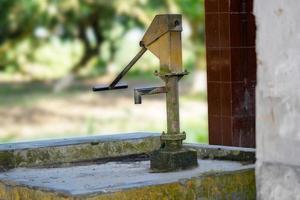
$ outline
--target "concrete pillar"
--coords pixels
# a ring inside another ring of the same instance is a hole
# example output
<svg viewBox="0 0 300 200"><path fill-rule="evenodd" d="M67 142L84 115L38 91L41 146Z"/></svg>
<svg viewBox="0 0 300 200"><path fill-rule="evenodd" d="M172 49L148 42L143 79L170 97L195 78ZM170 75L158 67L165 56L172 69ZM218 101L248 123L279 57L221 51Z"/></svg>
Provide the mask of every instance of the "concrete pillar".
<svg viewBox="0 0 300 200"><path fill-rule="evenodd" d="M256 142L257 148L256 178L257 184L257 195L258 199L265 200L271 199L278 200L292 200L300 199L300 18L299 14L300 8L300 4L299 0L255 0L254 6L257 28L257 35L256 46L258 69L257 78L256 101L256 128L257 138Z"/></svg>

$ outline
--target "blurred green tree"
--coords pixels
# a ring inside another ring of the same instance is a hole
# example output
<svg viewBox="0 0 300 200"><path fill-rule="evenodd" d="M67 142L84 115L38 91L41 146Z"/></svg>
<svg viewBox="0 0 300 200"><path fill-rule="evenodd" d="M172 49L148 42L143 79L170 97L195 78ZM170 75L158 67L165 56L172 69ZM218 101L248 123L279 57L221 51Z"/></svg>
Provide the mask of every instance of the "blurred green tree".
<svg viewBox="0 0 300 200"><path fill-rule="evenodd" d="M198 68L204 68L205 64L204 66L202 62L203 61L204 47L204 21L205 17L204 12L204 0L175 0L179 8L181 13L185 16L189 23L191 28L191 40L193 44L194 51L195 57L195 66Z"/></svg>
<svg viewBox="0 0 300 200"><path fill-rule="evenodd" d="M66 1L56 0L0 0L0 70L10 70L26 73L21 66L26 62L34 60L34 52L42 45L48 42L52 37L56 37L63 41L79 41L82 47L82 53L78 58L74 58L73 66L70 69L70 74L75 76L81 69L87 65L92 58L101 55L101 46L105 40L109 43L110 58L107 62L113 60L118 47L118 42L131 27L145 27L150 23L154 15L161 13L182 12L190 24L192 31L191 39L198 45L203 45L203 25L204 21L203 8L203 0L125 0L70 0ZM122 27L117 34L111 34L111 30L116 26ZM201 48L195 48L196 58L200 57ZM25 44L29 47L29 51L21 50L20 46Z"/></svg>

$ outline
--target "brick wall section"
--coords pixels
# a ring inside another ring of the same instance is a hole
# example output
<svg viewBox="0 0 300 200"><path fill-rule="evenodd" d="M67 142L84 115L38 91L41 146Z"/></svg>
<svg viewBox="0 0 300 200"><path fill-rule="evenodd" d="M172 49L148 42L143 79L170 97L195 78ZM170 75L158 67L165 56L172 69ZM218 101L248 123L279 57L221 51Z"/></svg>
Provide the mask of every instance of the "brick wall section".
<svg viewBox="0 0 300 200"><path fill-rule="evenodd" d="M256 74L255 32L255 20L252 12L253 6L253 0L205 0L206 43L207 65L208 105L209 129L209 143L219 145L247 147L255 147L255 96Z"/></svg>

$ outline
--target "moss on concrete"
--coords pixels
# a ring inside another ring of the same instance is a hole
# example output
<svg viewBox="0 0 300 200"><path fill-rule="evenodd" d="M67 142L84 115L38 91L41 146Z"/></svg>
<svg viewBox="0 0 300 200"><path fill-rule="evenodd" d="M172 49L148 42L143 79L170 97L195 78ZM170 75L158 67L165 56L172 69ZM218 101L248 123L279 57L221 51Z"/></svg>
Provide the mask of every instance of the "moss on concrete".
<svg viewBox="0 0 300 200"><path fill-rule="evenodd" d="M112 194L101 195L92 197L86 197L87 200L112 200L116 199L131 200L139 200L143 199L152 200L160 199L171 200L194 200L201 199L205 200L218 199L255 199L256 192L255 187L255 176L254 169L248 169L230 173L217 173L213 172L209 174L188 180L183 180L179 182L170 184L158 185L148 187L140 188L124 191L117 192Z"/></svg>
<svg viewBox="0 0 300 200"><path fill-rule="evenodd" d="M217 146L213 145L191 144L185 144L184 146L187 148L191 148L197 150L198 154L198 157L204 159L213 159L224 160L239 161L243 161L251 163L255 163L255 149L246 148L234 147Z"/></svg>
<svg viewBox="0 0 300 200"><path fill-rule="evenodd" d="M15 164L14 159L13 152L11 151L3 151L5 152L0 152L0 171L3 171L14 167Z"/></svg>
<svg viewBox="0 0 300 200"><path fill-rule="evenodd" d="M255 175L254 170L245 170L237 171L233 173L219 173L212 175L205 175L202 179L198 179L194 180L195 186L197 189L197 196L206 199L255 199L256 192L255 191Z"/></svg>
<svg viewBox="0 0 300 200"><path fill-rule="evenodd" d="M142 186L138 188L126 189L108 194L97 194L86 196L72 196L66 193L62 193L53 191L44 191L41 189L26 187L19 185L14 185L10 183L6 183L0 180L0 199L11 200L113 200L117 199L130 200L140 200L145 199L152 200L157 199L168 200L223 199L255 199L255 182L254 167L242 170L228 173L216 172L210 172L191 179L184 180L174 183L160 185ZM10 169L16 167L28 167L45 166L76 162L91 161L99 159L149 153L160 148L160 140L158 136L147 136L147 137L131 139L104 140L85 142L78 144L54 146L49 145L44 147L21 149L9 149L6 151L0 150L0 171ZM204 145L186 145L187 147L196 149L200 158L206 158L245 161L254 161L255 155L253 150L245 150L238 148L213 147Z"/></svg>
<svg viewBox="0 0 300 200"><path fill-rule="evenodd" d="M6 186L2 183L0 183L0 199L13 200L20 200L18 199L27 200L114 200L118 199L127 200L141 200L145 199L150 200L155 200L159 199L166 200L175 200L218 199L255 199L255 182L254 169L249 169L228 173L217 173L213 172L208 174L191 179L169 184L157 185L143 187L124 190L108 194L97 194L86 196L69 196L65 194L52 192L48 192L20 186Z"/></svg>
<svg viewBox="0 0 300 200"><path fill-rule="evenodd" d="M7 200L71 200L75 199L73 197L69 197L65 195L53 192L49 192L38 190L34 190L33 188L29 188L20 186L7 186L0 182L0 199Z"/></svg>
<svg viewBox="0 0 300 200"><path fill-rule="evenodd" d="M160 140L158 136L148 136L146 137L141 137L137 139L128 139L124 138L120 140L111 140L102 141L93 140L80 144L72 145L50 146L34 148L36 147L25 149L12 149L5 151L0 151L0 170L16 167L33 167L53 165L96 160L137 154L147 154L160 148ZM255 155L254 151L246 151L242 148L227 148L223 147L219 148L213 146L203 145L184 145L190 148L196 149L199 158L207 159L205 158L214 159L254 162L255 159Z"/></svg>
<svg viewBox="0 0 300 200"><path fill-rule="evenodd" d="M76 145L70 145L54 147L36 148L21 150L10 151L6 151L0 152L0 169L9 169L15 167L28 167L45 166L69 163L78 162L91 161L106 158L112 158L116 157L140 154L148 154L153 151L159 148L160 144L159 137L149 137L141 139L129 140L109 141L94 143L88 143Z"/></svg>

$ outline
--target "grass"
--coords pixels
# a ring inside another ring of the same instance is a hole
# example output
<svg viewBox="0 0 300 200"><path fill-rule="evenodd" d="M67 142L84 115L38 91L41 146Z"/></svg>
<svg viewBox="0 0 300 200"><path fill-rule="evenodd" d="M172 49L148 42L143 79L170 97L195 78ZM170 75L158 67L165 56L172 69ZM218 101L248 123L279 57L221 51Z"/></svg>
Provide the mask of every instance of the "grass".
<svg viewBox="0 0 300 200"><path fill-rule="evenodd" d="M152 97L147 97L142 105L134 105L131 90L97 94L90 92L91 85L83 81L79 81L70 89L64 92L56 93L52 92L52 84L41 82L13 83L1 83L0 92L0 115L6 116L0 122L0 143L17 141L78 136L91 135L102 133L106 134L108 133L142 131L160 132L166 129L165 106L164 98L162 96ZM206 100L206 96L204 93L184 94L181 99L181 129L187 133L187 138L186 142L193 142L208 143L207 131ZM137 78L129 76L127 81L142 81ZM150 82L153 76L147 75L143 78L142 83L149 77Z"/></svg>
<svg viewBox="0 0 300 200"><path fill-rule="evenodd" d="M207 144L208 142L208 132L207 119L203 117L202 119L198 120L197 119L189 121L186 123L182 124L183 131L184 130L185 130L187 134L187 137L186 142L191 142L203 143Z"/></svg>

